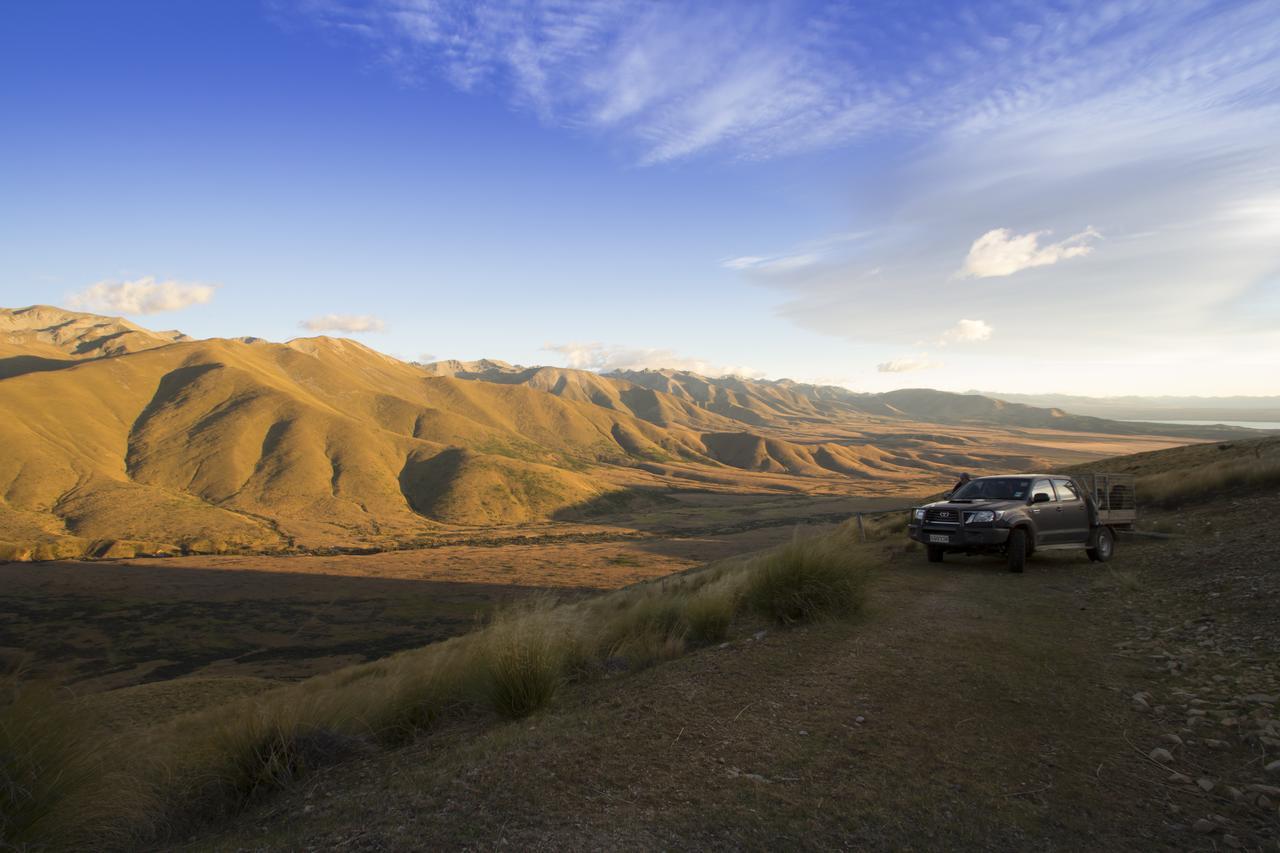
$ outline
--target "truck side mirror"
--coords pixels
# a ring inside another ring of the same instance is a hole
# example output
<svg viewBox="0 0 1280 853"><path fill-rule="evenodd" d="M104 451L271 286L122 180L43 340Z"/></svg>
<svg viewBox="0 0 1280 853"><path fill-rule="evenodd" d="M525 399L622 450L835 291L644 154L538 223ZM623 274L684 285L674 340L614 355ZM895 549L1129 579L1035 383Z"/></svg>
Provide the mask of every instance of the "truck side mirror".
<svg viewBox="0 0 1280 853"><path fill-rule="evenodd" d="M1035 504L1048 502L1052 499L1047 493L1041 492L1033 494L1032 503Z"/></svg>

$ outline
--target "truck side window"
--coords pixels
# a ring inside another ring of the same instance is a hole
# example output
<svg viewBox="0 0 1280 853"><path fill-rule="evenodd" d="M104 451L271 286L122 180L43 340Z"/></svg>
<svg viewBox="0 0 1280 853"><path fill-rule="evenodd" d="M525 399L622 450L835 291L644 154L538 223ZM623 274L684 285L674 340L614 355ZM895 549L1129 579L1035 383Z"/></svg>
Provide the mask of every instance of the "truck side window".
<svg viewBox="0 0 1280 853"><path fill-rule="evenodd" d="M1056 489L1059 500L1064 502L1078 500L1079 496L1076 490L1070 481L1057 479L1052 482Z"/></svg>
<svg viewBox="0 0 1280 853"><path fill-rule="evenodd" d="M1042 493L1046 494L1051 502L1056 500L1055 495L1049 480L1045 479L1036 481L1033 487L1032 494L1033 501L1036 495Z"/></svg>

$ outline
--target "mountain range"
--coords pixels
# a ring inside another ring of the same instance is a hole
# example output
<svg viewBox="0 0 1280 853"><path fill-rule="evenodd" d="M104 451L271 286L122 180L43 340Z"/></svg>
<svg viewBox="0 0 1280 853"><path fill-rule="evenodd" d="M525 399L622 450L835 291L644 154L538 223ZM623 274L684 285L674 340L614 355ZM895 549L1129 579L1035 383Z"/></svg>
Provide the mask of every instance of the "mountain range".
<svg viewBox="0 0 1280 853"><path fill-rule="evenodd" d="M1280 396L1237 396L1215 397L1179 396L1136 396L1092 397L1057 394L1015 394L975 391L973 393L1031 405L1062 408L1076 413L1114 419L1129 419L1143 421L1178 420L1257 422L1280 422Z"/></svg>
<svg viewBox="0 0 1280 853"><path fill-rule="evenodd" d="M276 343L254 338L194 340L178 332L152 332L122 319L35 306L0 312L0 512L0 560L348 546L393 547L459 529L586 518L658 489L691 489L791 493L856 494L934 488L961 467L981 471L1025 465L1052 456L1055 436L1139 435L1145 428L978 396L915 389L867 395L836 387L653 370L601 374L553 367L519 367L496 361L405 363L346 338L312 337Z"/></svg>

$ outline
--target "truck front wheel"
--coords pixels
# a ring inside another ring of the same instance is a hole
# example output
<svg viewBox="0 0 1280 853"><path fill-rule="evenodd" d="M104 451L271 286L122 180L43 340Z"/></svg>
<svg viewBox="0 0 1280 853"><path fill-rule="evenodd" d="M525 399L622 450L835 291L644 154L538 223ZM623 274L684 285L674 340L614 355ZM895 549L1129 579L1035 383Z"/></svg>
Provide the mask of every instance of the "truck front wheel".
<svg viewBox="0 0 1280 853"><path fill-rule="evenodd" d="M1115 539L1112 530L1108 527L1101 527L1097 533L1095 546L1087 549L1087 555L1091 561L1104 563L1110 560L1114 553L1115 547Z"/></svg>
<svg viewBox="0 0 1280 853"><path fill-rule="evenodd" d="M939 545L927 545L927 558L930 563L938 563L943 562L944 552L944 548Z"/></svg>
<svg viewBox="0 0 1280 853"><path fill-rule="evenodd" d="M1023 573L1027 557L1028 545L1026 530L1021 528L1016 528L1010 531L1006 546L1008 571L1016 573Z"/></svg>

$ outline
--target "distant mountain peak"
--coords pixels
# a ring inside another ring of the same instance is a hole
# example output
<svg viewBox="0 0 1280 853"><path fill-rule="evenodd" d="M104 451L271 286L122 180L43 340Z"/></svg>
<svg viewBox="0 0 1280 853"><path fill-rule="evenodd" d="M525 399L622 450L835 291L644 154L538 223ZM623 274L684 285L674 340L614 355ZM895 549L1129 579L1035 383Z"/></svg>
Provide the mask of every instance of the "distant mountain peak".
<svg viewBox="0 0 1280 853"><path fill-rule="evenodd" d="M7 344L21 347L32 354L45 357L81 359L94 358L143 350L191 339L180 331L151 331L121 317L110 317L45 305L33 305L15 309L0 308L0 333Z"/></svg>

